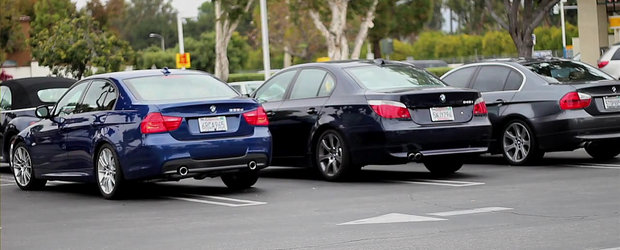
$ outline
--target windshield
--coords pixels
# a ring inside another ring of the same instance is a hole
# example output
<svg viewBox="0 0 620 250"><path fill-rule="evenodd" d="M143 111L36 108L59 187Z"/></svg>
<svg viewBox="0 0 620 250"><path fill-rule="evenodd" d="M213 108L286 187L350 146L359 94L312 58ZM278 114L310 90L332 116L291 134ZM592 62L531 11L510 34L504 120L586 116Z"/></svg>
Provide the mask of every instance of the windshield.
<svg viewBox="0 0 620 250"><path fill-rule="evenodd" d="M541 62L526 64L524 66L543 77L546 81L555 83L562 82L593 81L604 80L613 80L610 76L599 70L593 67L583 63L568 61L553 61L549 62Z"/></svg>
<svg viewBox="0 0 620 250"><path fill-rule="evenodd" d="M160 101L183 100L212 99L217 98L229 98L239 96L233 89L226 84L217 80L211 76L205 75L172 75L168 76L153 76L128 79L124 81L129 87L136 98L145 101Z"/></svg>
<svg viewBox="0 0 620 250"><path fill-rule="evenodd" d="M386 65L384 66L370 65L368 66L364 66L348 68L345 70L348 72L355 78L357 82L365 88L371 90L376 90L398 88L409 88L425 86L434 86L438 87L445 86L441 81L425 71L414 68L410 66L402 65Z"/></svg>

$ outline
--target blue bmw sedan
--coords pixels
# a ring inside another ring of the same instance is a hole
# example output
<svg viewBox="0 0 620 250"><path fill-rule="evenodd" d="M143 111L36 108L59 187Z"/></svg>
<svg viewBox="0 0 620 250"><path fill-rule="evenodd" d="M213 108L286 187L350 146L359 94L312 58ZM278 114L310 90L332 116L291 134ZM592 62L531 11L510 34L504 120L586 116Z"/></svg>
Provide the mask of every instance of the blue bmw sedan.
<svg viewBox="0 0 620 250"><path fill-rule="evenodd" d="M46 106L37 107L36 113L42 120L25 129L11 143L11 165L17 185L24 190L40 189L50 180L95 182L104 198L113 199L121 196L128 181L153 180L159 181L176 180L192 177L198 179L221 176L223 182L231 189L241 189L251 187L258 180L258 170L267 167L271 159L271 137L265 111L255 100L243 97L228 85L203 72L170 70L164 69L112 73L93 76L82 80L72 86L51 110Z"/></svg>

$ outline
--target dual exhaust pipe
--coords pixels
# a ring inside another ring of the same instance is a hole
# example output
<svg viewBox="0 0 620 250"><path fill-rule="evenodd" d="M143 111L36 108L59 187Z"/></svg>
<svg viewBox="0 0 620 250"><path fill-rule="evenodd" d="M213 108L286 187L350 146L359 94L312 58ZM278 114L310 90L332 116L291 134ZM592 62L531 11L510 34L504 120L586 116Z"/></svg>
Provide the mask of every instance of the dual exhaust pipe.
<svg viewBox="0 0 620 250"><path fill-rule="evenodd" d="M183 165L184 166L180 166L177 170L177 173L181 176L185 176L189 174L189 170L188 167ZM255 170L256 169L258 165L256 161L251 161L247 163L248 168L251 170Z"/></svg>
<svg viewBox="0 0 620 250"><path fill-rule="evenodd" d="M407 153L407 159L410 161L420 162L421 161L423 157L422 153L417 152Z"/></svg>

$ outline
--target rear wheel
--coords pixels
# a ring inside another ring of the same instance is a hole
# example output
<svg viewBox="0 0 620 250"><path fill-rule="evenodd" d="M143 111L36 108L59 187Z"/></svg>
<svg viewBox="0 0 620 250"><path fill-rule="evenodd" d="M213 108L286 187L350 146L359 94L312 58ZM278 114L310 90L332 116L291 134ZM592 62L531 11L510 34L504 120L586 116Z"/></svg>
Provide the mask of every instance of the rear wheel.
<svg viewBox="0 0 620 250"><path fill-rule="evenodd" d="M340 134L332 130L327 130L320 135L314 146L314 160L315 166L326 180L333 181L341 180L351 176L351 174L360 168L352 165L349 154L348 148Z"/></svg>
<svg viewBox="0 0 620 250"><path fill-rule="evenodd" d="M463 159L460 157L452 157L454 156L446 157L445 156L441 158L436 157L428 158L423 162L426 168L430 171L432 175L437 176L448 176L453 174L459 170L463 165Z"/></svg>
<svg viewBox="0 0 620 250"><path fill-rule="evenodd" d="M121 167L114 149L108 145L104 145L99 150L97 155L96 168L97 185L102 196L106 199L118 199L123 195L124 179Z"/></svg>
<svg viewBox="0 0 620 250"><path fill-rule="evenodd" d="M43 188L48 180L44 180L35 178L34 171L30 155L24 143L20 141L16 146L12 153L13 155L11 165L12 170L16 183L20 189L25 190L39 190Z"/></svg>
<svg viewBox="0 0 620 250"><path fill-rule="evenodd" d="M585 145L585 149L588 154L597 160L609 160L614 158L620 154L620 146L617 144L620 142L591 142Z"/></svg>
<svg viewBox="0 0 620 250"><path fill-rule="evenodd" d="M544 156L544 152L538 149L537 143L533 133L529 126L525 123L519 120L515 120L508 123L504 128L501 139L502 154L507 161L512 165L524 165L540 159Z"/></svg>
<svg viewBox="0 0 620 250"><path fill-rule="evenodd" d="M243 171L238 173L226 174L222 175L221 178L225 185L229 188L235 190L240 190L249 188L253 186L257 181L259 177L258 171Z"/></svg>

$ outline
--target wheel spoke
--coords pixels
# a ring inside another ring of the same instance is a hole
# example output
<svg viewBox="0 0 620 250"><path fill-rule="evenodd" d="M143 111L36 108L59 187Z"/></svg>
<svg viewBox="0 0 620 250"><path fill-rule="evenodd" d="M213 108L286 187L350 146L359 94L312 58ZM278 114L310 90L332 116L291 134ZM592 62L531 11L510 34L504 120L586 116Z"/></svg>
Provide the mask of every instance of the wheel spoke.
<svg viewBox="0 0 620 250"><path fill-rule="evenodd" d="M520 152L519 150L515 150L512 157L513 159L511 160L515 161L519 161L520 159L518 157L519 152Z"/></svg>
<svg viewBox="0 0 620 250"><path fill-rule="evenodd" d="M319 162L325 161L323 160L328 160L330 156L328 155L319 155L319 160L318 158Z"/></svg>
<svg viewBox="0 0 620 250"><path fill-rule="evenodd" d="M321 142L321 144L324 150L326 150L328 153L330 149L329 145L327 145L327 137L325 140L324 138Z"/></svg>
<svg viewBox="0 0 620 250"><path fill-rule="evenodd" d="M508 152L516 148L515 144L513 143L509 145L505 145L504 148L505 151Z"/></svg>
<svg viewBox="0 0 620 250"><path fill-rule="evenodd" d="M328 136L330 143L330 148L331 148L335 147L335 143L334 140L335 139L333 135L329 135L329 138Z"/></svg>

